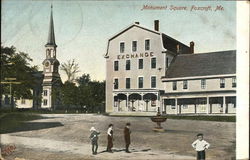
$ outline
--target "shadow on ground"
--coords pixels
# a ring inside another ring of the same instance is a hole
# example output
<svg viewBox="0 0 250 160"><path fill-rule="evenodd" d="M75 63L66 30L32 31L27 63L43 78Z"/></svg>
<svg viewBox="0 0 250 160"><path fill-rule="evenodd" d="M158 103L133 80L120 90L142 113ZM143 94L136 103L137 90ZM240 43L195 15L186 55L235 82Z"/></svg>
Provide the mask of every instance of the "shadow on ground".
<svg viewBox="0 0 250 160"><path fill-rule="evenodd" d="M145 149L141 150L131 149L130 151L131 153L140 152L147 152L151 150L152 149ZM113 151L112 149L113 153L118 152L124 152L127 150L123 149L113 149ZM98 154L108 152L105 150L98 152Z"/></svg>
<svg viewBox="0 0 250 160"><path fill-rule="evenodd" d="M17 132L28 131L37 130L51 128L63 126L64 125L59 122L23 122L21 125L15 128L11 128L4 130L0 131L1 134L12 133Z"/></svg>

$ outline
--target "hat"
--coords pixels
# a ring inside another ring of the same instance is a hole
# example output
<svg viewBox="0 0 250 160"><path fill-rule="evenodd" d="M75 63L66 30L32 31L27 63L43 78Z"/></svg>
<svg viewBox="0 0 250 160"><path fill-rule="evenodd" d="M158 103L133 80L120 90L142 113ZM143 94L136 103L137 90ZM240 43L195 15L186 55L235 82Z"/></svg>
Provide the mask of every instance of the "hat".
<svg viewBox="0 0 250 160"><path fill-rule="evenodd" d="M90 131L95 131L97 130L93 127L91 127Z"/></svg>
<svg viewBox="0 0 250 160"><path fill-rule="evenodd" d="M199 136L203 136L202 132L201 134L200 132L198 135L197 133L197 138Z"/></svg>

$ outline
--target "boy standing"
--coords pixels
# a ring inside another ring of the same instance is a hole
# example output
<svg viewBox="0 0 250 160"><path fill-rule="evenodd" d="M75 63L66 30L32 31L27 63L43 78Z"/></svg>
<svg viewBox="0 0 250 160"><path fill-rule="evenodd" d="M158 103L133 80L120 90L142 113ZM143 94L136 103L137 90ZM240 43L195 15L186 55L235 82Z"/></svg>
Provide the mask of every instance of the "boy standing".
<svg viewBox="0 0 250 160"><path fill-rule="evenodd" d="M91 130L91 134L89 138L91 139L92 147L92 154L95 155L97 154L98 144L98 135L101 133L97 131L96 130L94 127L91 127L90 132Z"/></svg>
<svg viewBox="0 0 250 160"><path fill-rule="evenodd" d="M127 123L125 128L124 129L124 134L125 142L126 152L129 153L130 153L129 148L130 142L131 144L130 137L131 132L130 127L130 123Z"/></svg>
<svg viewBox="0 0 250 160"><path fill-rule="evenodd" d="M201 133L197 134L197 138L199 138L192 143L192 147L197 151L197 160L205 160L205 150L209 148L210 144L204 140L203 139L203 135L204 134Z"/></svg>
<svg viewBox="0 0 250 160"><path fill-rule="evenodd" d="M107 152L114 153L112 152L113 142L113 124L109 124L109 126L107 127L109 127L107 132L108 138Z"/></svg>

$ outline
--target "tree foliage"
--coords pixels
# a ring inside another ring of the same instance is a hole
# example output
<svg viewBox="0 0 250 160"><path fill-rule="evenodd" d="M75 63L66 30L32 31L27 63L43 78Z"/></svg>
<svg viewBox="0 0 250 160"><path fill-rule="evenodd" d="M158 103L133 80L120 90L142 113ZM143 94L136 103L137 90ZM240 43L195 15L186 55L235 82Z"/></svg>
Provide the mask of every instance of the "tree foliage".
<svg viewBox="0 0 250 160"><path fill-rule="evenodd" d="M69 60L66 62L62 63L61 67L59 68L66 73L67 77L67 81L71 82L75 82L74 81L76 77L76 74L81 71L79 69L79 64L75 62L74 58L73 60Z"/></svg>
<svg viewBox="0 0 250 160"><path fill-rule="evenodd" d="M67 81L64 83L62 89L61 87L61 91L62 97L61 95L62 101L64 108L71 109L76 109L76 108L90 112L97 112L101 110L103 110L105 98L105 82L94 81L90 79L90 75L88 74L83 74L82 76L77 78L76 80L78 85L76 86L74 83Z"/></svg>
<svg viewBox="0 0 250 160"><path fill-rule="evenodd" d="M12 87L14 97L18 98L22 97L23 98L29 98L33 97L31 91L35 84L35 79L33 76L34 73L37 72L37 66L33 66L29 63L33 61L32 60L27 53L21 52L17 52L15 47L13 46L9 47L5 47L1 45L1 82L5 81L5 78L15 78L22 84L17 84ZM9 86L8 84L4 84L2 85L1 86L1 95L4 94L9 94Z"/></svg>

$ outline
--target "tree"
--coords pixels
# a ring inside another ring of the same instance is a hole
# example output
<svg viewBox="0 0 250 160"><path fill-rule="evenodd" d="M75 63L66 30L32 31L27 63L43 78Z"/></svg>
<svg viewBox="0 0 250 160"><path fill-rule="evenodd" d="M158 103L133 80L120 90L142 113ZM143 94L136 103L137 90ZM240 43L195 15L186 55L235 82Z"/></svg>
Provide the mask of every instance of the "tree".
<svg viewBox="0 0 250 160"><path fill-rule="evenodd" d="M60 92L61 92L61 100L64 107L65 105L67 109L69 109L73 107L77 107L79 104L79 91L76 85L72 82L66 81L63 85Z"/></svg>
<svg viewBox="0 0 250 160"><path fill-rule="evenodd" d="M61 65L60 69L66 73L67 77L67 81L72 82L74 81L77 73L80 72L79 68L79 64L75 62L74 58L73 60L69 60Z"/></svg>
<svg viewBox="0 0 250 160"><path fill-rule="evenodd" d="M76 81L79 85L80 86L85 86L89 84L91 80L90 77L90 75L88 74L83 74L82 76L76 79Z"/></svg>
<svg viewBox="0 0 250 160"><path fill-rule="evenodd" d="M16 78L18 82L19 80L22 84L15 85L14 84L12 88L13 92L12 92L14 97L17 98L21 98L19 97L26 98L32 98L32 93L31 91L35 84L35 79L33 75L37 70L37 66L31 66L30 62L32 62L32 60L27 53L21 52L17 52L15 47L13 46L9 47L5 47L1 45L1 81L5 81L5 78ZM3 94L9 94L9 85L2 85L1 83L1 98Z"/></svg>

